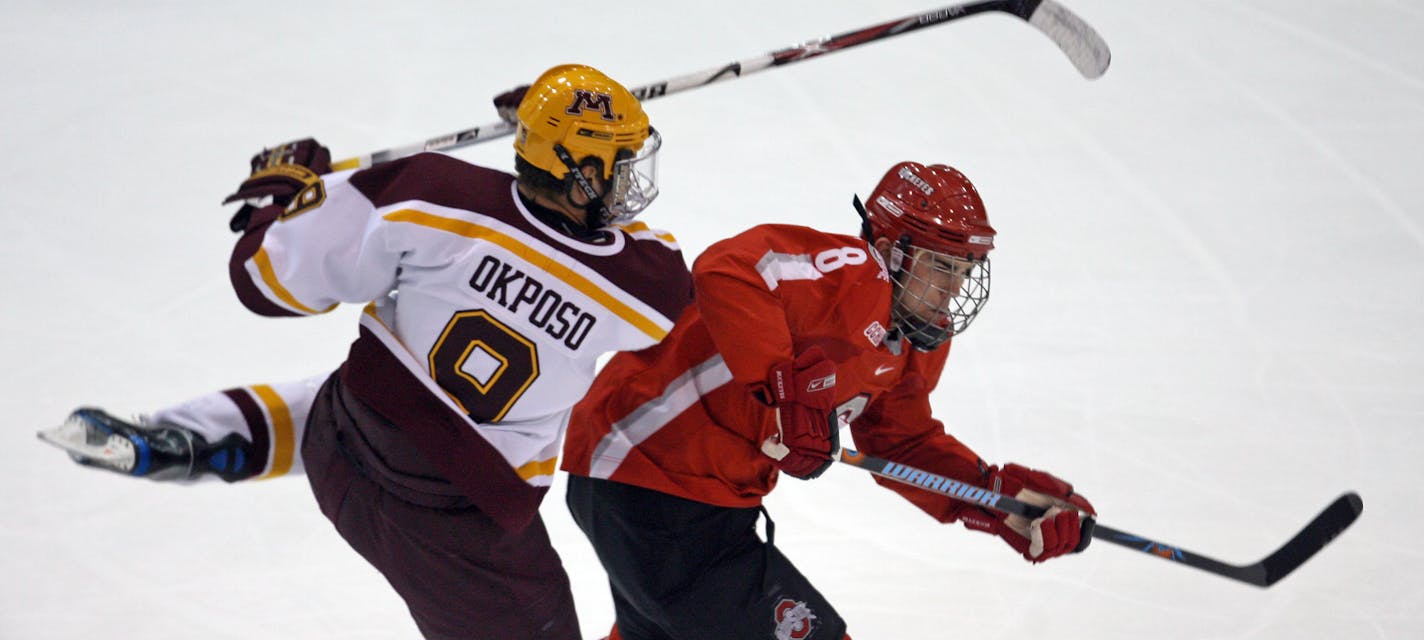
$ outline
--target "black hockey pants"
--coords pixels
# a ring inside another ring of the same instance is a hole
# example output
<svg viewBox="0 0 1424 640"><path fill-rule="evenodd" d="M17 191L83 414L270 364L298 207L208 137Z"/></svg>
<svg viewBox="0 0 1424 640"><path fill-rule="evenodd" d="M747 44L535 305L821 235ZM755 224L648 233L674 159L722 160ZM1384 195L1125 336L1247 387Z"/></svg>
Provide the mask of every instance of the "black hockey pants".
<svg viewBox="0 0 1424 640"><path fill-rule="evenodd" d="M641 640L842 639L846 624L824 598L774 545L762 541L755 531L761 509L719 507L621 483L570 475L566 499L575 521L589 539L609 576L619 631L625 640Z"/></svg>

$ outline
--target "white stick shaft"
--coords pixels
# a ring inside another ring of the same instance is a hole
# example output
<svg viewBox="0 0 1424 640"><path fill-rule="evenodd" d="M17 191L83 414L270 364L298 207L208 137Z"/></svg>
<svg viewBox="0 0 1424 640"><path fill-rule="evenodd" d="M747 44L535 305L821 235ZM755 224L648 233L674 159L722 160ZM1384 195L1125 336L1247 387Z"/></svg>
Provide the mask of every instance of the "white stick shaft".
<svg viewBox="0 0 1424 640"><path fill-rule="evenodd" d="M630 89L634 96L644 101L740 77L774 67L793 63L978 14L995 11L1012 14L1028 22L1056 43L1085 77L1096 78L1106 70L1111 58L1107 45L1087 23L1054 0L979 0L937 9L833 36L820 38L750 58ZM496 122L406 145L334 162L333 170L367 167L424 151L450 150L514 133L514 124Z"/></svg>

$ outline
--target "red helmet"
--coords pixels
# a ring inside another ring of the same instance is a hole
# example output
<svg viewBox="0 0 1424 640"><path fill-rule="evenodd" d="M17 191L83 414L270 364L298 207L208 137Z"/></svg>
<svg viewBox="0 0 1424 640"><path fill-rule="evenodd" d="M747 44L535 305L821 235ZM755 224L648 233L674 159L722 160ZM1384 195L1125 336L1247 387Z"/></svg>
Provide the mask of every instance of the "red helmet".
<svg viewBox="0 0 1424 640"><path fill-rule="evenodd" d="M895 291L890 316L897 332L920 350L930 351L967 329L989 297L989 256L996 232L989 224L982 201L976 189L962 173L945 165L924 165L904 161L888 170L863 207L858 198L854 201L864 220L863 235L872 244L882 237L891 241L887 266L893 277Z"/></svg>
<svg viewBox="0 0 1424 640"><path fill-rule="evenodd" d="M865 208L868 225L868 239L887 237L898 242L908 238L909 245L972 260L983 259L994 246L993 241L996 233L989 223L983 202L973 184L960 172L946 165L938 164L927 166L912 162L902 162L891 168L871 193Z"/></svg>

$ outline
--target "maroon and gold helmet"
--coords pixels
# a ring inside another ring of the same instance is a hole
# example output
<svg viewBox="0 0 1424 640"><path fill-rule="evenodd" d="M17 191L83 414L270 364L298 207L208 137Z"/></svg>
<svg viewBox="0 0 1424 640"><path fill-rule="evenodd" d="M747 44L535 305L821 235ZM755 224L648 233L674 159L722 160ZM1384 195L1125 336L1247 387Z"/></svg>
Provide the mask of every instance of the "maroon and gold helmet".
<svg viewBox="0 0 1424 640"><path fill-rule="evenodd" d="M569 64L554 67L546 71L528 88L517 110L517 128L514 143L516 154L535 167L561 179L587 158L596 158L610 195L604 223L627 223L657 196L656 156L662 141L638 100L622 85L600 71L585 65Z"/></svg>

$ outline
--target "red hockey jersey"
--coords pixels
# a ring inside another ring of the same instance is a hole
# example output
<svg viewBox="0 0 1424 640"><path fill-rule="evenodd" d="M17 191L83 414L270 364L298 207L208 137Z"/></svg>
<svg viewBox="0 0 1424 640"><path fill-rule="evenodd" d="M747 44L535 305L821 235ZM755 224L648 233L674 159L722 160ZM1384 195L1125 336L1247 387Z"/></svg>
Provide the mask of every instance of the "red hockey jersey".
<svg viewBox="0 0 1424 640"><path fill-rule="evenodd" d="M775 411L756 400L747 387L764 381L770 368L817 344L837 365L838 414L861 451L969 482L982 481L982 465L975 453L948 434L932 416L928 399L948 355L948 345L929 353L887 344L892 286L880 256L863 239L786 225L762 225L711 246L693 264L695 297L664 341L643 351L619 353L606 365L571 416L562 468L572 473L636 485L693 500L730 507L754 507L774 488L779 474L775 462L760 451L761 442L776 432ZM937 518L951 522L961 507L949 499L904 486L885 483Z"/></svg>

